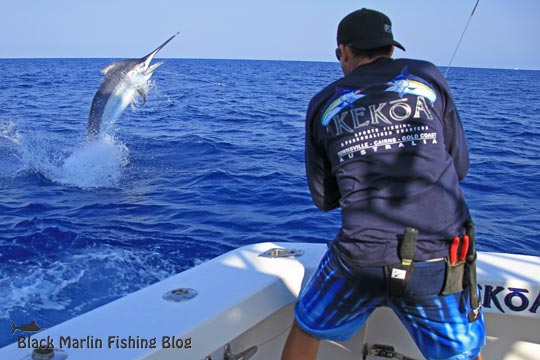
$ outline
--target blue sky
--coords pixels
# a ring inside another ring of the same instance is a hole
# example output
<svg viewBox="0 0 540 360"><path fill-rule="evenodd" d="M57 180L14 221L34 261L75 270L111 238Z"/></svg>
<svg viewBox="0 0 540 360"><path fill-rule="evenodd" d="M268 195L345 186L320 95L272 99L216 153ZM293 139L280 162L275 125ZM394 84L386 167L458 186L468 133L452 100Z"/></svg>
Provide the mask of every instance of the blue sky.
<svg viewBox="0 0 540 360"><path fill-rule="evenodd" d="M393 21L395 38L407 48L406 53L396 50L395 56L426 59L442 66L447 65L464 28L476 0L265 0L92 0L84 1L62 0L0 0L0 58L65 57L135 58L146 54L174 33L180 31L181 35L165 48L159 56L166 58L199 58L334 61L335 37L337 24L342 17L354 10L364 7L376 9L386 13ZM481 0L453 64L455 66L532 69L540 69L540 20L540 0Z"/></svg>

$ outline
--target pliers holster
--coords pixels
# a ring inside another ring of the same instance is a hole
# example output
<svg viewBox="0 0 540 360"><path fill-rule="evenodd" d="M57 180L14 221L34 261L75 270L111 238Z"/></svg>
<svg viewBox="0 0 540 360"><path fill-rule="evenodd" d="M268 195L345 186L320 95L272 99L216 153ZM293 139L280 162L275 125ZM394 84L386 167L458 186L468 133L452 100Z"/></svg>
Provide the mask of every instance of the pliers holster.
<svg viewBox="0 0 540 360"><path fill-rule="evenodd" d="M476 263L475 229L471 218L465 224L465 235L454 237L450 246L450 250L449 257L445 259L446 265L445 285L441 293L445 295L462 291L465 286L468 286L470 300L471 310L468 315L470 323L478 319L480 306L477 292Z"/></svg>

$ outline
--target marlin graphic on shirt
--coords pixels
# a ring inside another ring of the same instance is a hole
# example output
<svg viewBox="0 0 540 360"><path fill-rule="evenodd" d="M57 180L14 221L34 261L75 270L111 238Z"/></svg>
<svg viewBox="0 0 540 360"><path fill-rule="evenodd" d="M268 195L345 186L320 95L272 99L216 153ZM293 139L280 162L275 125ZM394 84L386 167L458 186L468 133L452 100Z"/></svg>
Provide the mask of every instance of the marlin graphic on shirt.
<svg viewBox="0 0 540 360"><path fill-rule="evenodd" d="M402 70L400 74L386 84L388 87L384 92L393 92L397 93L402 97L406 94L421 96L429 100L432 104L436 101L437 97L435 92L432 88L430 84L423 79L414 75L410 74L407 65Z"/></svg>
<svg viewBox="0 0 540 360"><path fill-rule="evenodd" d="M321 120L322 125L326 126L340 113L348 108L353 108L356 102L370 95L378 95L387 92L397 93L402 98L407 94L418 96L425 98L433 105L437 98L437 96L430 84L423 79L419 77L409 73L408 66L406 66L402 69L401 73L388 82L381 84L373 84L364 89L352 90L341 90L342 95L338 97L330 104L322 115ZM384 90L380 89L382 84L385 88Z"/></svg>
<svg viewBox="0 0 540 360"><path fill-rule="evenodd" d="M352 91L342 95L330 104L326 111L324 113L321 121L323 126L327 126L334 117L335 116L348 107L352 107L355 102L368 95L362 93L362 90L358 90L356 91Z"/></svg>

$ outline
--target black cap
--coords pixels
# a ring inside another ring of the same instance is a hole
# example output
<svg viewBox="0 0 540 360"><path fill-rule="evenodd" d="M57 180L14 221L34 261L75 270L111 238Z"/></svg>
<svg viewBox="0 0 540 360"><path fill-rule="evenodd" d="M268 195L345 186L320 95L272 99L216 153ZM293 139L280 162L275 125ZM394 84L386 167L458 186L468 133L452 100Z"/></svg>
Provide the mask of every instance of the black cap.
<svg viewBox="0 0 540 360"><path fill-rule="evenodd" d="M368 50L391 45L395 46L405 51L405 48L399 43L393 39L392 26L390 19L382 13L374 10L363 8L363 9L352 12L341 20L338 27L337 38L337 43L347 45L360 50Z"/></svg>

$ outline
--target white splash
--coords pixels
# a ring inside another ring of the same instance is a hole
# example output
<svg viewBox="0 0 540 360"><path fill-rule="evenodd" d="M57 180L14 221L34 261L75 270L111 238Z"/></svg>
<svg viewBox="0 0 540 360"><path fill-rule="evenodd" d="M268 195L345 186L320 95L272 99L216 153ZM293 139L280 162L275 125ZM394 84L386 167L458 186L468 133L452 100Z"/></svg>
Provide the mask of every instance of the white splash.
<svg viewBox="0 0 540 360"><path fill-rule="evenodd" d="M121 142L117 140L112 136L103 134L100 138L93 141L74 139L60 138L54 134L53 135L34 130L19 131L13 122L8 122L0 119L0 160L0 167L4 170L0 173L1 177L14 177L29 173L36 173L55 183L85 189L107 188L120 186L124 170L129 162L129 149Z"/></svg>
<svg viewBox="0 0 540 360"><path fill-rule="evenodd" d="M115 142L113 138L109 137L103 137L98 140L85 143L79 148L74 151L64 162L57 174L58 176L52 180L63 184L76 186L84 189L93 188L110 187L118 185L122 176L122 170L128 163L129 150L124 144Z"/></svg>

